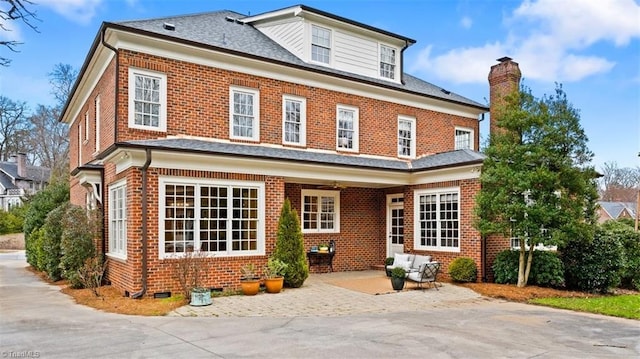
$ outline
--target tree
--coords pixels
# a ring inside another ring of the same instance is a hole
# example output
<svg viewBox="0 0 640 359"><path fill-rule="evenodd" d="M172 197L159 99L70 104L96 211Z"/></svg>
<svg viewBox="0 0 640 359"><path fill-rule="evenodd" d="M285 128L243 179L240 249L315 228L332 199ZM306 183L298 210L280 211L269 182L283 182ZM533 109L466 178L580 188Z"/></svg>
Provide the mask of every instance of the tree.
<svg viewBox="0 0 640 359"><path fill-rule="evenodd" d="M29 122L26 117L27 107L25 102L15 102L4 96L0 96L0 160L7 160L10 155L20 152L24 152L25 137L29 131Z"/></svg>
<svg viewBox="0 0 640 359"><path fill-rule="evenodd" d="M589 165L593 155L586 146L587 138L580 124L579 112L569 103L561 86L557 85L554 95L536 99L526 87L508 96L496 116L498 130L491 134L480 179L481 189L476 199L476 228L484 235L496 234L520 238L518 278L518 287L526 286L532 263L534 247L537 243L561 245L568 238L579 236L592 236L595 222L595 203L597 196L595 181L595 170Z"/></svg>
<svg viewBox="0 0 640 359"><path fill-rule="evenodd" d="M69 150L68 127L65 123L58 121L59 113L58 109L56 108L39 105L34 114L29 117L31 130L29 134L28 146L34 162L51 169L51 175L52 179L60 178L68 176L68 164Z"/></svg>
<svg viewBox="0 0 640 359"><path fill-rule="evenodd" d="M635 168L619 168L616 162L606 162L600 171L602 175L599 181L600 183L599 191L601 200L605 201L624 202L635 202L638 190L640 190L640 167Z"/></svg>
<svg viewBox="0 0 640 359"><path fill-rule="evenodd" d="M60 112L71 94L72 89L78 74L78 70L73 68L71 65L59 63L55 65L53 70L48 74L50 83L52 87L51 93L57 101Z"/></svg>
<svg viewBox="0 0 640 359"><path fill-rule="evenodd" d="M9 32L12 31L10 25L8 25L9 21L21 20L27 25L35 31L38 32L38 31L35 25L31 23L31 20L38 20L35 13L28 9L26 5L34 5L30 0L0 0L0 30ZM12 40L0 40L0 45L6 47L13 52L17 52L16 47L22 43ZM11 60L4 57L0 57L0 66L9 66Z"/></svg>
<svg viewBox="0 0 640 359"><path fill-rule="evenodd" d="M301 286L309 275L309 270L305 256L303 238L299 218L297 212L291 206L290 200L287 197L283 205L279 219L276 243L276 247L272 257L281 261L287 264L287 268L284 277L284 284L289 287L297 288Z"/></svg>

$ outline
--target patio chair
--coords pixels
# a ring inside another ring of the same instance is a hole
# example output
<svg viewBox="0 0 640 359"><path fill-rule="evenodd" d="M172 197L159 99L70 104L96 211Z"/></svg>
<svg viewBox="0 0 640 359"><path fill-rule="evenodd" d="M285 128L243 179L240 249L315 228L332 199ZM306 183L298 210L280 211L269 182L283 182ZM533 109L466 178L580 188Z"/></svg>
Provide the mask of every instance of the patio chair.
<svg viewBox="0 0 640 359"><path fill-rule="evenodd" d="M427 262L422 264L419 271L411 272L407 273L406 279L417 283L417 287L424 290L423 283L432 283L435 289L438 290L436 281L440 268L440 262Z"/></svg>

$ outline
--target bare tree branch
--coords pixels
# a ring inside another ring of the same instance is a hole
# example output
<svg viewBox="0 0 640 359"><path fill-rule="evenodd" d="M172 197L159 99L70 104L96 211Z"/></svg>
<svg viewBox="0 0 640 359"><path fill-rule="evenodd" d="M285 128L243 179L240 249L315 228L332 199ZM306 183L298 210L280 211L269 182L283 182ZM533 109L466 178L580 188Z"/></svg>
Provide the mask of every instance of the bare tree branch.
<svg viewBox="0 0 640 359"><path fill-rule="evenodd" d="M29 0L0 0L0 30L8 32L12 31L10 27L6 25L9 21L20 20L36 32L40 32L32 22L34 20L40 21L37 16L35 11L30 11L27 6L36 5ZM7 41L0 41L0 46L3 46L14 52L20 52L15 48L23 43L13 40L9 40ZM0 57L0 66L9 66L11 60L4 57Z"/></svg>

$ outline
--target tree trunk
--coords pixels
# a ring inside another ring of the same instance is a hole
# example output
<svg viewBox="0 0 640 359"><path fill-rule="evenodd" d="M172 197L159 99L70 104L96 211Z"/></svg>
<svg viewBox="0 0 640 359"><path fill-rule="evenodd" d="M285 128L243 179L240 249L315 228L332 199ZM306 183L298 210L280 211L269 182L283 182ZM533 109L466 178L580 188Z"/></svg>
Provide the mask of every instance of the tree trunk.
<svg viewBox="0 0 640 359"><path fill-rule="evenodd" d="M517 287L526 287L527 277L525 274L525 253L526 255L525 241L522 237L520 240L519 261L518 272L518 276Z"/></svg>

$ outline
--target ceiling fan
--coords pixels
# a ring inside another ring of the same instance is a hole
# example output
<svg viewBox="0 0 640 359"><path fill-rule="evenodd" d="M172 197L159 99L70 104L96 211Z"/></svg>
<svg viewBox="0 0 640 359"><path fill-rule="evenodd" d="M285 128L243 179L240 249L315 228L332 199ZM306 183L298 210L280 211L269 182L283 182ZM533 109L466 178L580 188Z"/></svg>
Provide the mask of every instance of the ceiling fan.
<svg viewBox="0 0 640 359"><path fill-rule="evenodd" d="M321 185L316 188L321 189L326 189L341 190L347 188L347 186L341 184L336 181L335 180L332 184L326 185Z"/></svg>

